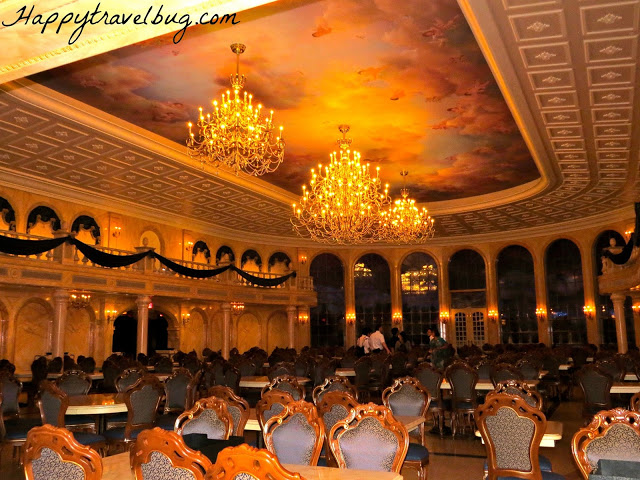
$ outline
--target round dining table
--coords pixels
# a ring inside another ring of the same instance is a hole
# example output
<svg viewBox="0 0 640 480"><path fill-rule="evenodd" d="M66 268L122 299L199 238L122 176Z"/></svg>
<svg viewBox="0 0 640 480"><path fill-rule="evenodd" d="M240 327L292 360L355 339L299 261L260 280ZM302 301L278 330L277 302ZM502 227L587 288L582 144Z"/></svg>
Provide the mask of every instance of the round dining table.
<svg viewBox="0 0 640 480"><path fill-rule="evenodd" d="M98 426L98 433L103 432L106 428L106 414L120 413L128 411L124 398L124 393L98 393L94 394L69 396L69 405L65 415L94 415L99 417Z"/></svg>

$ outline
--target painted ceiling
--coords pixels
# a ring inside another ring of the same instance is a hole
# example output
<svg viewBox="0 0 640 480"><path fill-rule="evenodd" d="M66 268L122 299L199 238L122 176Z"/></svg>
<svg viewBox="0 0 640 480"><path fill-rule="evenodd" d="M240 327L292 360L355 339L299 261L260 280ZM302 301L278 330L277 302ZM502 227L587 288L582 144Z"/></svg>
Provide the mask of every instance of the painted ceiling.
<svg viewBox="0 0 640 480"><path fill-rule="evenodd" d="M48 87L183 145L187 135L186 121L196 119L198 106L208 107L229 86L228 77L235 69L235 58L228 46L235 41L247 44L247 51L241 58L241 72L248 76L246 88L262 104L275 110L276 123L283 124L287 145L284 164L263 179L297 194L309 176L309 169L328 159L328 153L334 150L338 123L350 123L353 145L367 161L380 165L382 180L391 183L395 194L403 184L399 172L409 170L409 188L418 201L448 200L495 192L534 180L540 176L487 64L455 0L328 0L320 1L283 1L236 15L240 23L233 26L196 26L189 29L181 43L173 44L171 35L133 45L30 77Z"/></svg>

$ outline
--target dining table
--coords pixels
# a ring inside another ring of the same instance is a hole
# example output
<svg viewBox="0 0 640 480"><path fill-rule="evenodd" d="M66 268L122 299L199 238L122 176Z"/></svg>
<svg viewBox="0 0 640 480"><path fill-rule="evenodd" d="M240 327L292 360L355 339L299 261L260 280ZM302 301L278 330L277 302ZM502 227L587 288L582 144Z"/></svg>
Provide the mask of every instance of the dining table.
<svg viewBox="0 0 640 480"><path fill-rule="evenodd" d="M624 381L622 382L615 382L610 389L610 393L615 394L634 394L640 391L640 382L636 381Z"/></svg>
<svg viewBox="0 0 640 480"><path fill-rule="evenodd" d="M98 416L98 433L102 433L106 428L106 419L105 415L110 414L128 412L123 393L96 393L83 395L70 396L66 415L91 415Z"/></svg>
<svg viewBox="0 0 640 480"><path fill-rule="evenodd" d="M302 465L284 464L283 467L291 472L299 473L301 477L307 480L401 480L404 478L399 473L348 469ZM102 480L135 480L135 475L130 466L130 458L129 453L122 453L102 458L103 469Z"/></svg>
<svg viewBox="0 0 640 480"><path fill-rule="evenodd" d="M495 389L495 387L491 381L483 379L478 381L475 387L477 391L490 391ZM443 379L441 386L441 390L451 390L451 386L447 380ZM525 382L529 387L533 387L538 386L539 380L525 380Z"/></svg>
<svg viewBox="0 0 640 480"><path fill-rule="evenodd" d="M271 382L267 376L242 376L238 385L242 388L263 388ZM310 379L306 377L296 377L299 385L304 385L310 382Z"/></svg>

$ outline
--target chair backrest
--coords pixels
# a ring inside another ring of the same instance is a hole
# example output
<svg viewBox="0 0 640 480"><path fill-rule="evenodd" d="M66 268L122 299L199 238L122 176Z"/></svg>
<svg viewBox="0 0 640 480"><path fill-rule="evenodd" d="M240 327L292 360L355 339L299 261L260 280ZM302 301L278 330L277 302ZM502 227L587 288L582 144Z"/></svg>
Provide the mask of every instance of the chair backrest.
<svg viewBox="0 0 640 480"><path fill-rule="evenodd" d="M85 372L78 370L70 370L63 373L61 377L56 381L56 385L69 396L81 395L85 395L89 392L92 383L90 377Z"/></svg>
<svg viewBox="0 0 640 480"><path fill-rule="evenodd" d="M199 451L193 450L186 445L182 437L174 432L164 430L160 428L155 428L140 432L133 447L130 452L130 464L137 480L177 479L182 480L204 480L206 472L212 467L211 461Z"/></svg>
<svg viewBox="0 0 640 480"><path fill-rule="evenodd" d="M8 372L3 372L0 376L0 392L3 396L2 408L0 410L0 414L6 418L13 416L18 416L19 412L19 397L22 391L23 385L14 375Z"/></svg>
<svg viewBox="0 0 640 480"><path fill-rule="evenodd" d="M89 374L94 373L96 365L95 359L92 357L87 357L78 362L78 363L82 371Z"/></svg>
<svg viewBox="0 0 640 480"><path fill-rule="evenodd" d="M29 429L24 447L23 459L24 471L26 480L78 479L89 480L101 480L103 469L101 458L98 452L87 446L83 446L76 441L72 433L63 428L58 428L51 425L43 425Z"/></svg>
<svg viewBox="0 0 640 480"><path fill-rule="evenodd" d="M510 477L514 476L525 479L538 480L542 479L538 457L539 446L546 429L546 417L537 409L528 405L524 399L517 395L489 393L483 405L477 407L475 411L476 424L484 441L487 452L488 470L488 480L495 480L499 477Z"/></svg>
<svg viewBox="0 0 640 480"><path fill-rule="evenodd" d="M256 414L261 430L264 431L264 426L271 417L282 412L286 405L295 401L291 394L284 391L275 390L264 393L261 398L256 404Z"/></svg>
<svg viewBox="0 0 640 480"><path fill-rule="evenodd" d="M350 415L351 411L359 405L355 397L346 392L333 391L325 393L322 398L317 404L318 413L325 425L325 433L327 436L337 422L346 419Z"/></svg>
<svg viewBox="0 0 640 480"><path fill-rule="evenodd" d="M407 453L409 442L409 437L406 428L394 418L390 410L386 407L371 403L364 405L359 405L354 408L346 419L337 422L332 428L328 436L329 445L339 467L344 468L366 470L387 471L399 473Z"/></svg>
<svg viewBox="0 0 640 480"><path fill-rule="evenodd" d="M269 380L273 380L277 377L285 375L295 376L296 372L294 363L290 362L279 362L274 365L268 369L267 374Z"/></svg>
<svg viewBox="0 0 640 480"><path fill-rule="evenodd" d="M233 389L237 394L239 391L239 384L241 379L241 375L238 369L231 365L227 365L224 371L224 380L222 383L223 385Z"/></svg>
<svg viewBox="0 0 640 480"><path fill-rule="evenodd" d="M431 400L428 390L415 377L405 376L407 377L397 378L392 385L384 390L382 396L383 404L390 409L395 416L425 416L430 404Z"/></svg>
<svg viewBox="0 0 640 480"><path fill-rule="evenodd" d="M623 381L626 373L626 369L624 367L618 359L614 357L610 357L599 360L594 364L604 371L612 377L614 381Z"/></svg>
<svg viewBox="0 0 640 480"><path fill-rule="evenodd" d="M427 362L423 362L414 369L414 377L418 379L423 386L427 389L433 401L440 401L441 385L444 377L442 372L431 364Z"/></svg>
<svg viewBox="0 0 640 480"><path fill-rule="evenodd" d="M312 368L313 372L313 377L314 385L318 386L325 382L326 378L334 375L336 367L334 362L327 358L318 358L314 363Z"/></svg>
<svg viewBox="0 0 640 480"><path fill-rule="evenodd" d="M517 380L505 380L507 381L498 382L492 393L503 393L520 396L531 406L537 408L538 410L542 410L542 404L543 400L541 394L529 387L525 382Z"/></svg>
<svg viewBox="0 0 640 480"><path fill-rule="evenodd" d="M305 398L305 391L303 386L299 385L296 377L289 375L282 375L272 379L261 391L261 395L264 395L267 391L277 390L287 392L292 396L294 400L300 400Z"/></svg>
<svg viewBox="0 0 640 480"><path fill-rule="evenodd" d="M117 391L116 385L116 381L121 373L121 369L113 362L106 359L102 366L102 370L104 378L102 385L104 389L112 392Z"/></svg>
<svg viewBox="0 0 640 480"><path fill-rule="evenodd" d="M219 452L216 462L209 471L206 476L206 480L251 480L258 479L281 480L302 480L300 474L291 472L285 469L278 460L277 456L264 449L257 449L246 444L235 447L228 447Z"/></svg>
<svg viewBox="0 0 640 480"><path fill-rule="evenodd" d="M144 371L137 368L128 368L123 371L118 377L115 382L115 385L119 393L123 393L137 382L140 378L144 376Z"/></svg>
<svg viewBox="0 0 640 480"><path fill-rule="evenodd" d="M640 392L636 392L631 398L630 403L630 408L632 411L639 412L640 414Z"/></svg>
<svg viewBox="0 0 640 480"><path fill-rule="evenodd" d="M347 377L335 376L330 376L325 379L323 383L315 387L312 393L313 402L317 405L325 393L332 391L346 392L357 398L357 393L355 387L350 382Z"/></svg>
<svg viewBox="0 0 640 480"><path fill-rule="evenodd" d="M165 397L164 413L175 412L181 412L190 407L189 403L193 394L190 389L195 389L195 385L191 383L193 377L188 369L184 368L179 368L168 377L164 383Z"/></svg>
<svg viewBox="0 0 640 480"><path fill-rule="evenodd" d="M264 426L263 432L265 444L268 450L277 455L279 461L284 464L317 465L324 439L325 432L323 423L314 404L300 400L287 404L282 412L271 417Z"/></svg>
<svg viewBox="0 0 640 480"><path fill-rule="evenodd" d="M182 435L198 433L199 434L206 434L208 439L223 440L227 440L233 431L233 419L227 408L226 400L216 397L208 397L197 401L193 407L179 416L175 423L175 429L178 434Z"/></svg>
<svg viewBox="0 0 640 480"><path fill-rule="evenodd" d="M58 427L65 427L65 422L64 417L69 403L68 396L61 389L57 387L55 383L44 379L40 384L40 389L37 395L36 400L40 413L42 424L49 424Z"/></svg>
<svg viewBox="0 0 640 480"><path fill-rule="evenodd" d="M354 382L357 387L364 387L369 385L370 379L370 374L372 367L372 362L371 357L367 356L359 359L355 362L353 367L355 373Z"/></svg>
<svg viewBox="0 0 640 480"><path fill-rule="evenodd" d="M512 365L505 363L498 363L493 366L491 373L491 380L494 386L496 386L498 382L509 380L516 380L523 381L524 377L518 368Z"/></svg>
<svg viewBox="0 0 640 480"><path fill-rule="evenodd" d="M605 411L601 411L595 415L589 425L579 430L572 439L572 454L583 476L587 480L591 471L597 467L598 460L602 459L625 460L637 461L640 456L640 413L618 408Z"/></svg>
<svg viewBox="0 0 640 480"><path fill-rule="evenodd" d="M457 361L448 366L445 371L445 376L451 387L453 408L456 408L456 405L463 402L470 403L475 406L477 400L475 387L478 379L478 374L474 369L465 363Z"/></svg>
<svg viewBox="0 0 640 480"><path fill-rule="evenodd" d="M125 428L125 439L131 438L131 433L136 430L153 428L155 425L158 407L164 393L164 389L160 381L154 375L145 375L126 391L124 399L128 410L128 416Z"/></svg>
<svg viewBox="0 0 640 480"><path fill-rule="evenodd" d="M529 356L519 360L516 364L517 368L521 374L524 380L537 380L540 376L540 372L542 365L540 361Z"/></svg>
<svg viewBox="0 0 640 480"><path fill-rule="evenodd" d="M610 390L613 383L613 378L608 374L595 365L591 364L587 364L582 367L580 371L577 372L576 377L583 391L584 395L585 408L591 411L600 410L606 410L611 408Z"/></svg>
<svg viewBox="0 0 640 480"><path fill-rule="evenodd" d="M245 427L250 415L250 407L248 402L243 398L235 394L235 393L231 388L224 386L214 386L208 390L207 395L219 398L225 401L229 412L233 420L233 430L232 435L237 436L243 436Z"/></svg>
<svg viewBox="0 0 640 480"><path fill-rule="evenodd" d="M474 367L478 373L478 378L481 380L491 380L491 375L493 368L493 362L488 359L481 359Z"/></svg>
<svg viewBox="0 0 640 480"><path fill-rule="evenodd" d="M160 373L171 373L173 369L173 364L172 360L168 357L161 357L158 361L155 366L155 372Z"/></svg>

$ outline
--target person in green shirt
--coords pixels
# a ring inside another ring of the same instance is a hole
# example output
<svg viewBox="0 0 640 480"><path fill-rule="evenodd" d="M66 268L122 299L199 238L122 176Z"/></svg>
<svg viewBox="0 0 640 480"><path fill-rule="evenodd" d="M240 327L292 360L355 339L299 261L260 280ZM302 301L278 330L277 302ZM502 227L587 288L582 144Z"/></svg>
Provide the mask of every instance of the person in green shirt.
<svg viewBox="0 0 640 480"><path fill-rule="evenodd" d="M441 369L444 367L444 363L448 356L448 344L443 338L439 336L438 330L435 328L429 328L427 332L430 339L429 345L431 356L431 361L433 365L437 368Z"/></svg>

